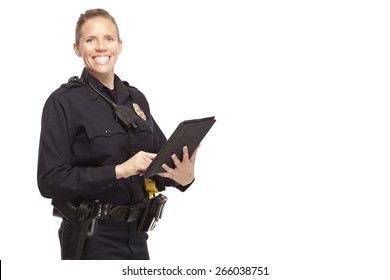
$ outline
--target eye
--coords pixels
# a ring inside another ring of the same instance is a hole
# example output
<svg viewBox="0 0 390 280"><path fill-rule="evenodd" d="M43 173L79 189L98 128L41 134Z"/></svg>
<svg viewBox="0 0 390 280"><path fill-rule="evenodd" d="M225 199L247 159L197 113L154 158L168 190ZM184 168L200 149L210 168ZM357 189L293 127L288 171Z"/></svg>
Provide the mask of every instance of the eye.
<svg viewBox="0 0 390 280"><path fill-rule="evenodd" d="M87 43L93 43L94 41L94 39L92 38L88 38L84 41Z"/></svg>

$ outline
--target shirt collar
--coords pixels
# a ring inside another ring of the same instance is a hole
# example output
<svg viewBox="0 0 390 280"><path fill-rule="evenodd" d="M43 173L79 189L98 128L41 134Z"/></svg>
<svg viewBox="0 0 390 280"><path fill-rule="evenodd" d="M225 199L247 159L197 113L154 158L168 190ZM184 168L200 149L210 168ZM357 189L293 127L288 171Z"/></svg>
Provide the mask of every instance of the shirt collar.
<svg viewBox="0 0 390 280"><path fill-rule="evenodd" d="M120 101L123 101L128 95L132 100L132 97L128 89L122 80L115 74L114 75L114 90L118 95L118 103L123 103ZM104 88L106 88L99 80L87 72L85 68L84 67L81 77L85 80L91 83L98 91L103 92Z"/></svg>

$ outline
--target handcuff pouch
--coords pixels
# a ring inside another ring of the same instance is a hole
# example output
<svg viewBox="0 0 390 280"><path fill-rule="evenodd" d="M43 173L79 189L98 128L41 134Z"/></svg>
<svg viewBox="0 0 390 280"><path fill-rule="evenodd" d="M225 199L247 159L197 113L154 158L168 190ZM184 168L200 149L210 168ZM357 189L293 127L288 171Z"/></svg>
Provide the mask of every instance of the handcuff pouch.
<svg viewBox="0 0 390 280"><path fill-rule="evenodd" d="M167 197L162 194L160 194L150 199L149 200L145 210L139 222L137 229L138 232L146 232L150 231L154 229L156 224L161 218L163 214L163 210L166 202L167 201Z"/></svg>

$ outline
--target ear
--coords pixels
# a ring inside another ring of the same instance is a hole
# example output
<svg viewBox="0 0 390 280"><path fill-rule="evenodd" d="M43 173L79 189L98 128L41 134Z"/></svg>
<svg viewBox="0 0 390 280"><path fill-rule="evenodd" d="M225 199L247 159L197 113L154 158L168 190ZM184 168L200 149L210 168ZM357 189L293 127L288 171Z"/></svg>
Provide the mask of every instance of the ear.
<svg viewBox="0 0 390 280"><path fill-rule="evenodd" d="M81 52L78 45L75 43L74 42L73 47L74 51L77 56L81 57Z"/></svg>
<svg viewBox="0 0 390 280"><path fill-rule="evenodd" d="M122 49L122 44L123 46L122 40L119 40L118 45L118 50L119 48L118 55L121 53Z"/></svg>

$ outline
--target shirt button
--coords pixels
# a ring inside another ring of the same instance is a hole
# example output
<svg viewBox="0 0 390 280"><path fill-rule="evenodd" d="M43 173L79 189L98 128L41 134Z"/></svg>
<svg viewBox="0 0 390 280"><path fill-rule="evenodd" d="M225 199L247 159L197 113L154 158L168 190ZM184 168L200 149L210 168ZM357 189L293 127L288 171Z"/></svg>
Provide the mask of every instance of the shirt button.
<svg viewBox="0 0 390 280"><path fill-rule="evenodd" d="M110 130L106 130L105 132L106 134L110 134Z"/></svg>

